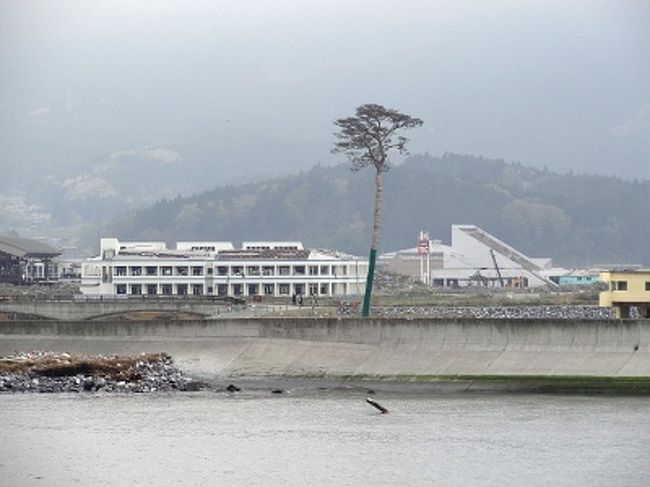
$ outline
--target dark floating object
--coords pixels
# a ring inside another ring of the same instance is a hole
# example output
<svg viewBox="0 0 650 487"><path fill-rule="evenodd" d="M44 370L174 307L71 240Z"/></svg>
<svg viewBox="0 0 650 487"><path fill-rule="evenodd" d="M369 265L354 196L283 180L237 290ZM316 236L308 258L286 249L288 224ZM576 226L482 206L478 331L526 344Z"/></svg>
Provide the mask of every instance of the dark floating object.
<svg viewBox="0 0 650 487"><path fill-rule="evenodd" d="M201 391L206 385L206 384L200 381L194 381L188 383L185 388L185 391Z"/></svg>
<svg viewBox="0 0 650 487"><path fill-rule="evenodd" d="M367 391L367 395L368 394L374 395L375 393L376 392L372 389L368 389Z"/></svg>
<svg viewBox="0 0 650 487"><path fill-rule="evenodd" d="M237 392L241 391L241 388L238 387L232 384L231 384L227 386L226 389L229 392Z"/></svg>
<svg viewBox="0 0 650 487"><path fill-rule="evenodd" d="M380 414L387 414L389 411L384 407L374 400L370 398L366 397L366 402L371 405L377 409L382 413Z"/></svg>
<svg viewBox="0 0 650 487"><path fill-rule="evenodd" d="M285 392L281 389L275 389L270 392L273 394L281 394Z"/></svg>

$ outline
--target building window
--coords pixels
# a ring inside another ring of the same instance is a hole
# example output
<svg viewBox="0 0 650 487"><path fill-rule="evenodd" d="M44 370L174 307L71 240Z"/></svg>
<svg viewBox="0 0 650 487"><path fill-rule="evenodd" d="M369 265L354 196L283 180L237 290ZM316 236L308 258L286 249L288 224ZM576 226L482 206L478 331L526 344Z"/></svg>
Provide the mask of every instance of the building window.
<svg viewBox="0 0 650 487"><path fill-rule="evenodd" d="M244 271L243 270L243 266L232 266L231 271L231 275L236 276L243 276Z"/></svg>
<svg viewBox="0 0 650 487"><path fill-rule="evenodd" d="M126 284L118 284L116 287L116 294L120 295L124 295L127 294L127 288Z"/></svg>
<svg viewBox="0 0 650 487"><path fill-rule="evenodd" d="M218 266L217 269L217 275L222 276L226 276L228 273L228 267L226 266Z"/></svg>
<svg viewBox="0 0 650 487"><path fill-rule="evenodd" d="M326 284L321 284L320 287L320 294L323 295L327 295L329 294L328 289L328 285Z"/></svg>
<svg viewBox="0 0 650 487"><path fill-rule="evenodd" d="M133 276L140 276L142 273L142 268L139 266L132 266L134 267L130 267L130 275Z"/></svg>
<svg viewBox="0 0 650 487"><path fill-rule="evenodd" d="M172 285L170 284L162 284L161 287L161 294L166 295L172 295L173 289Z"/></svg>
<svg viewBox="0 0 650 487"><path fill-rule="evenodd" d="M105 283L111 283L112 281L112 272L110 267L103 266L102 269L102 282Z"/></svg>
<svg viewBox="0 0 650 487"><path fill-rule="evenodd" d="M248 287L248 295L250 296L254 296L258 294L258 285L256 284L249 284Z"/></svg>
<svg viewBox="0 0 650 487"><path fill-rule="evenodd" d="M203 267L197 266L193 266L192 269L192 275L195 276L202 276L203 274Z"/></svg>
<svg viewBox="0 0 650 487"><path fill-rule="evenodd" d="M274 295L274 284L264 284L264 295L270 296Z"/></svg>
<svg viewBox="0 0 650 487"><path fill-rule="evenodd" d="M324 265L320 267L320 274L323 275L329 275L330 273L330 266Z"/></svg>
<svg viewBox="0 0 650 487"><path fill-rule="evenodd" d="M188 274L188 267L186 266L177 266L175 270L177 276L187 276Z"/></svg>
<svg viewBox="0 0 650 487"><path fill-rule="evenodd" d="M188 290L187 289L187 284L178 284L177 287L177 294L180 295L187 295Z"/></svg>
<svg viewBox="0 0 650 487"><path fill-rule="evenodd" d="M309 286L309 295L312 296L318 295L319 288L318 284L312 283L310 283Z"/></svg>
<svg viewBox="0 0 650 487"><path fill-rule="evenodd" d="M242 285L240 284L234 284L233 287L233 294L236 296L241 296L242 294Z"/></svg>
<svg viewBox="0 0 650 487"><path fill-rule="evenodd" d="M274 267L272 266L263 266L262 269L262 274L265 276L273 276L274 274Z"/></svg>
<svg viewBox="0 0 650 487"><path fill-rule="evenodd" d="M207 293L208 295L212 295L213 293L213 288L212 286L208 286L207 289Z"/></svg>
<svg viewBox="0 0 650 487"><path fill-rule="evenodd" d="M279 275L286 276L290 274L290 267L288 266L279 266L278 269L278 273Z"/></svg>
<svg viewBox="0 0 650 487"><path fill-rule="evenodd" d="M305 266L294 266L294 275L305 275Z"/></svg>
<svg viewBox="0 0 650 487"><path fill-rule="evenodd" d="M154 266L147 266L145 269L147 277L148 276L157 276L158 274L158 268Z"/></svg>
<svg viewBox="0 0 650 487"><path fill-rule="evenodd" d="M627 283L628 285L627 281L616 281L616 285L615 290L620 291L627 291L628 288Z"/></svg>
<svg viewBox="0 0 650 487"><path fill-rule="evenodd" d="M227 294L227 285L225 284L218 284L217 287L217 295L220 296L226 296Z"/></svg>
<svg viewBox="0 0 650 487"><path fill-rule="evenodd" d="M646 291L650 291L650 281L646 281L645 284L645 289Z"/></svg>
<svg viewBox="0 0 650 487"><path fill-rule="evenodd" d="M157 285L155 284L151 284L147 285L147 294L152 295L156 295L157 293Z"/></svg>
<svg viewBox="0 0 650 487"><path fill-rule="evenodd" d="M161 267L161 272L163 276L171 276L172 274L172 267L170 266L165 266Z"/></svg>
<svg viewBox="0 0 650 487"><path fill-rule="evenodd" d="M195 296L199 296L203 294L203 285L199 284L194 284L192 287L192 294Z"/></svg>
<svg viewBox="0 0 650 487"><path fill-rule="evenodd" d="M117 266L113 269L115 269L115 276L126 276L127 274L127 270L126 266Z"/></svg>
<svg viewBox="0 0 650 487"><path fill-rule="evenodd" d="M208 267L207 269L207 273L208 275L212 275L213 274L213 270L215 270L211 267Z"/></svg>
<svg viewBox="0 0 650 487"><path fill-rule="evenodd" d="M309 275L313 276L318 275L318 266L309 266L308 269Z"/></svg>
<svg viewBox="0 0 650 487"><path fill-rule="evenodd" d="M142 293L142 286L139 284L132 284L131 287L131 294L134 295L141 295Z"/></svg>
<svg viewBox="0 0 650 487"><path fill-rule="evenodd" d="M290 285L288 284L279 284L279 294L282 295L289 295L290 293Z"/></svg>

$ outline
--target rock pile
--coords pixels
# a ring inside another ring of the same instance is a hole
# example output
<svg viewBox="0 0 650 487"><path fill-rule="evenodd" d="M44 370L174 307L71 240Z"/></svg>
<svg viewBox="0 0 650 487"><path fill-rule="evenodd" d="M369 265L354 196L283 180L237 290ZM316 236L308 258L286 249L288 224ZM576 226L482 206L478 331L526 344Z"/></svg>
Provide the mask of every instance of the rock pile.
<svg viewBox="0 0 650 487"><path fill-rule="evenodd" d="M0 283L0 298L7 300L23 300L27 299L32 300L72 299L77 295L80 294L79 285L75 283L60 282L55 285L45 286L47 285L39 285L17 286L5 283Z"/></svg>
<svg viewBox="0 0 650 487"><path fill-rule="evenodd" d="M398 294L407 292L414 293L423 293L428 294L432 290L420 281L411 277L385 271L377 270L374 276L374 287L376 292L387 294Z"/></svg>
<svg viewBox="0 0 650 487"><path fill-rule="evenodd" d="M133 357L108 356L74 357L66 353L58 354L51 352L20 353L7 357L0 358L0 392L138 392L138 393L179 390L197 390L200 386L174 366L171 357L165 353L153 354L145 354Z"/></svg>
<svg viewBox="0 0 650 487"><path fill-rule="evenodd" d="M597 306L579 305L569 306L553 305L551 306L424 306L394 306L373 308L372 312L373 316L410 318L411 317L444 318L506 319L587 319L594 320L615 318L610 308L602 308ZM348 315L358 314L357 310L350 308L339 309L339 314Z"/></svg>

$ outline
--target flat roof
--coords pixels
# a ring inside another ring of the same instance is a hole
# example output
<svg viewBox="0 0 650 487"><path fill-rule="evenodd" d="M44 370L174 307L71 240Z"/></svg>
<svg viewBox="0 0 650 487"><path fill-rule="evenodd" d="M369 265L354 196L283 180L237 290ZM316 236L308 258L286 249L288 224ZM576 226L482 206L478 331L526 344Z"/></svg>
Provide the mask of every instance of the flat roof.
<svg viewBox="0 0 650 487"><path fill-rule="evenodd" d="M280 249L261 249L257 250L249 249L240 250L224 250L219 252L216 257L217 260L291 260L295 259L300 260L304 260L308 258L310 254L310 250Z"/></svg>
<svg viewBox="0 0 650 487"><path fill-rule="evenodd" d="M615 273L642 274L646 274L650 273L650 268L642 268L638 267L636 268L624 267L619 268L613 268L601 271L599 273Z"/></svg>

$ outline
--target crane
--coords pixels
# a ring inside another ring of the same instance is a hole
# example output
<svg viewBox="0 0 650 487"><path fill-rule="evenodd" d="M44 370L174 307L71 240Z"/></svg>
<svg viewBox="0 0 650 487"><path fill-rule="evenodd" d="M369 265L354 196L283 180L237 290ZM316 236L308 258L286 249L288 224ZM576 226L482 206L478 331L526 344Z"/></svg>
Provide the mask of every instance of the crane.
<svg viewBox="0 0 650 487"><path fill-rule="evenodd" d="M499 268L493 249L490 249L489 251L496 271L500 284L501 287L505 287L504 281Z"/></svg>

